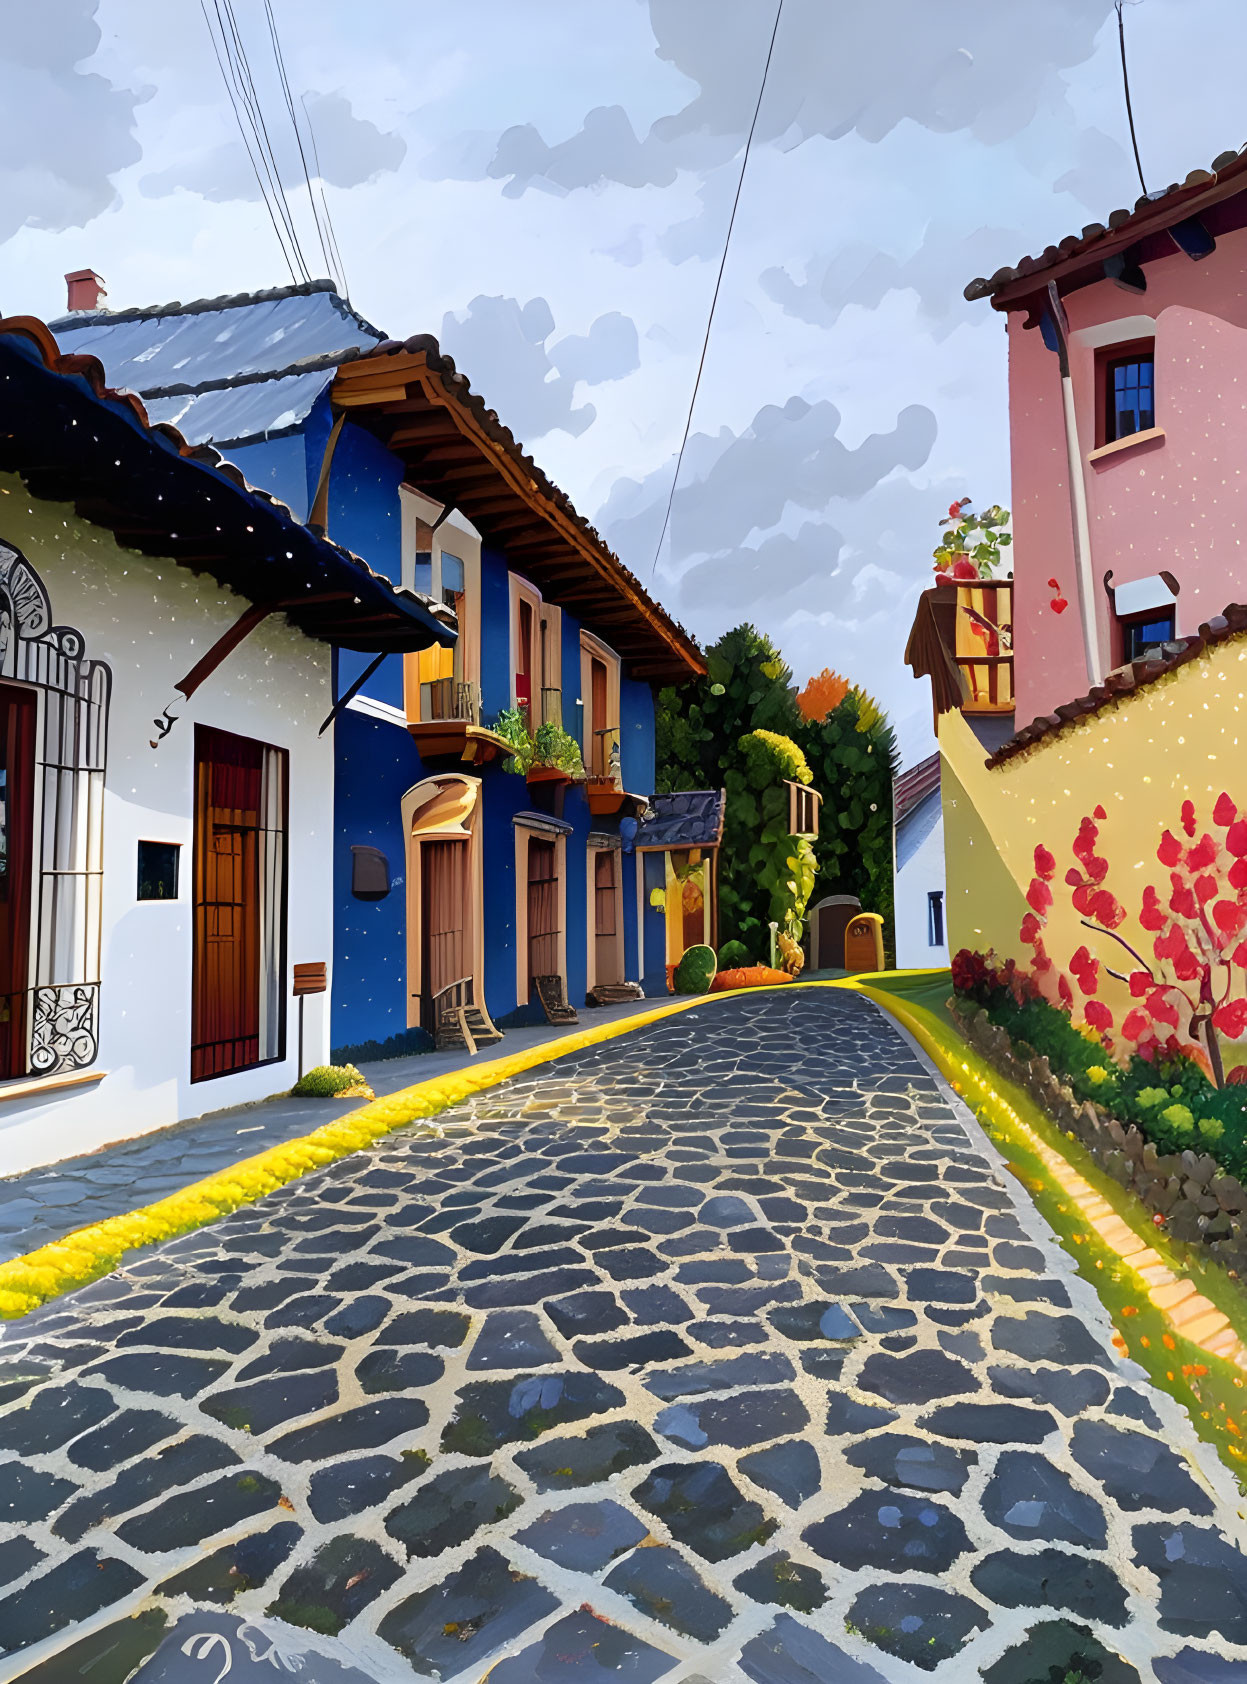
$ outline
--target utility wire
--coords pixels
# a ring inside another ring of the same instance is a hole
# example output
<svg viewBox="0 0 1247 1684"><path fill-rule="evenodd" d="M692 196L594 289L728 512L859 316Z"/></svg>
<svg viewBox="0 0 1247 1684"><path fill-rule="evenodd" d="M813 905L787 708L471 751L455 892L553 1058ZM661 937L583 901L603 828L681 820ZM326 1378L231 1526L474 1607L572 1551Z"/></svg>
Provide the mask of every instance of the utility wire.
<svg viewBox="0 0 1247 1684"><path fill-rule="evenodd" d="M292 243L297 261L305 281L311 281L311 273L306 261L281 178L280 170L265 119L262 105L255 84L246 50L233 8L232 0L220 0L230 24L236 63L248 96L247 105L257 137L267 157L275 187L278 207Z"/></svg>
<svg viewBox="0 0 1247 1684"><path fill-rule="evenodd" d="M1142 169L1132 108L1126 53L1123 7L1123 0L1115 0L1115 7L1117 14L1121 65L1126 108L1134 157L1143 195L1147 197L1148 193Z"/></svg>
<svg viewBox="0 0 1247 1684"><path fill-rule="evenodd" d="M713 294L702 348L682 440L678 455L663 523L655 553L651 578L655 573L670 519L681 467L690 432L695 406L706 358L711 331L748 161L767 81L782 11L783 0L778 0L776 12L754 112L747 136L741 168L727 228L723 251Z"/></svg>
<svg viewBox="0 0 1247 1684"><path fill-rule="evenodd" d="M274 55L287 108L295 136L309 203L326 268L333 274L333 268L325 232L321 224L311 183L309 168L288 79L271 0L264 0L267 19ZM340 284L334 274L335 285Z"/></svg>
<svg viewBox="0 0 1247 1684"><path fill-rule="evenodd" d="M343 297L349 302L349 281L340 252L324 189L324 178L319 161L315 129L304 94L301 99L312 149L314 166L318 177L319 190L331 247L340 279Z"/></svg>
<svg viewBox="0 0 1247 1684"><path fill-rule="evenodd" d="M251 164L260 194L271 222L289 272L292 284L296 282L294 266L262 177L259 165L253 152L226 66L209 14L206 0L199 0L220 72L248 158Z"/></svg>
<svg viewBox="0 0 1247 1684"><path fill-rule="evenodd" d="M236 22L227 0L212 0L232 84L245 114L266 183L261 185L272 215L281 219L284 243L289 249L289 261L292 267L305 271L287 203L270 153L266 151L261 130L253 85L249 85L240 60L241 43Z"/></svg>

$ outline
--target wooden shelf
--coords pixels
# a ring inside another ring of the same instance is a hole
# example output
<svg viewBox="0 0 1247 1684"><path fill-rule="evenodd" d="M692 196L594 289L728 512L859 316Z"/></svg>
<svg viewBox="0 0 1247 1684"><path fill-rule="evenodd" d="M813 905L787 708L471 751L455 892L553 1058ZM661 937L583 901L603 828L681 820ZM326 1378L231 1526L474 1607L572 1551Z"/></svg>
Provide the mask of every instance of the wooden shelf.
<svg viewBox="0 0 1247 1684"><path fill-rule="evenodd" d="M471 764L485 764L512 752L511 746L504 738L486 728L463 721L408 721L408 728L424 760L450 759Z"/></svg>

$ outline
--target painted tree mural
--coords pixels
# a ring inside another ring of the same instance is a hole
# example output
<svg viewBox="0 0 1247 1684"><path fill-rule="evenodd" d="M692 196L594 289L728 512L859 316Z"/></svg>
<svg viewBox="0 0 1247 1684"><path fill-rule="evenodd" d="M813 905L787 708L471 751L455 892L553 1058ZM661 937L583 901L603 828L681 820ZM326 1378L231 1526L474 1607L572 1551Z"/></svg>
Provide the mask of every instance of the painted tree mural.
<svg viewBox="0 0 1247 1684"><path fill-rule="evenodd" d="M1108 885L1110 863L1098 850L1103 807L1083 819L1072 845L1074 862L1063 878L1082 924L1103 942L1111 942L1121 957L1117 969L1081 944L1060 970L1044 945L1044 931L1054 899L1055 856L1038 845L1019 938L1034 950L1033 970L1044 991L1073 1013L1075 984L1082 998L1082 1020L1105 1036L1116 1035L1146 1056L1177 1051L1199 1058L1218 1087L1225 1081L1218 1034L1237 1040L1247 1029L1247 818L1225 792L1215 802L1210 825L1202 829L1192 800L1182 803L1178 835L1166 828L1155 855L1167 874L1166 885L1145 884L1137 921L1152 941L1150 958L1119 934L1127 910ZM1134 1002L1117 1025L1113 1010L1098 996L1104 974L1126 985Z"/></svg>

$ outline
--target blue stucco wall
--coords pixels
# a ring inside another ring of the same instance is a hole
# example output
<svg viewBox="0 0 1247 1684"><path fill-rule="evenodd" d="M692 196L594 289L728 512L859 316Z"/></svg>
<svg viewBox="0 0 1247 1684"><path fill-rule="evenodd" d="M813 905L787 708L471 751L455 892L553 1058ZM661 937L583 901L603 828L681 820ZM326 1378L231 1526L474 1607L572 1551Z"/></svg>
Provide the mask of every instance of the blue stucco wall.
<svg viewBox="0 0 1247 1684"><path fill-rule="evenodd" d="M365 430L348 422L343 428L334 453L328 504L329 534L337 542L364 558L374 570L401 584L401 519L399 489L405 475L401 460ZM403 667L400 655L387 658L365 687L364 694L396 707L403 706ZM371 661L372 657L342 650L339 660L339 692L351 684ZM313 451L308 454L309 470Z"/></svg>
<svg viewBox="0 0 1247 1684"><path fill-rule="evenodd" d="M256 444L228 447L227 456L242 472L249 483L285 503L300 522L306 521L310 503L307 479L305 440L300 434L284 438L268 440Z"/></svg>
<svg viewBox="0 0 1247 1684"><path fill-rule="evenodd" d="M644 974L640 980L646 996L665 996L668 992L666 974L666 937L665 914L662 909L650 905L650 895L655 888L662 889L665 885L665 855L660 852L648 852L643 855Z"/></svg>
<svg viewBox="0 0 1247 1684"><path fill-rule="evenodd" d="M655 742L655 716L653 692L649 684L629 679L626 675L621 678L620 708L621 766L625 788L631 792L648 795L654 791L656 773Z"/></svg>

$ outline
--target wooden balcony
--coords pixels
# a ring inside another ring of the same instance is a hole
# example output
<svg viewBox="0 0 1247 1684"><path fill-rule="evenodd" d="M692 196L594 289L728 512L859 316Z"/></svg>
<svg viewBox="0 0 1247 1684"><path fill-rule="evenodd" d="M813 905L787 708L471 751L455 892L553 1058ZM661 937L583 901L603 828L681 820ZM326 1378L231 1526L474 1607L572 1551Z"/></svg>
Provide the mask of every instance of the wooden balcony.
<svg viewBox="0 0 1247 1684"><path fill-rule="evenodd" d="M420 685L420 720L408 720L408 728L424 760L452 759L465 764L485 764L511 751L504 739L480 724L480 691L476 684L451 678L444 678Z"/></svg>
<svg viewBox="0 0 1247 1684"><path fill-rule="evenodd" d="M966 715L1009 714L1014 710L1013 661L1013 580L977 581L940 584L922 593L904 657L917 677L931 677L935 716L957 708Z"/></svg>

